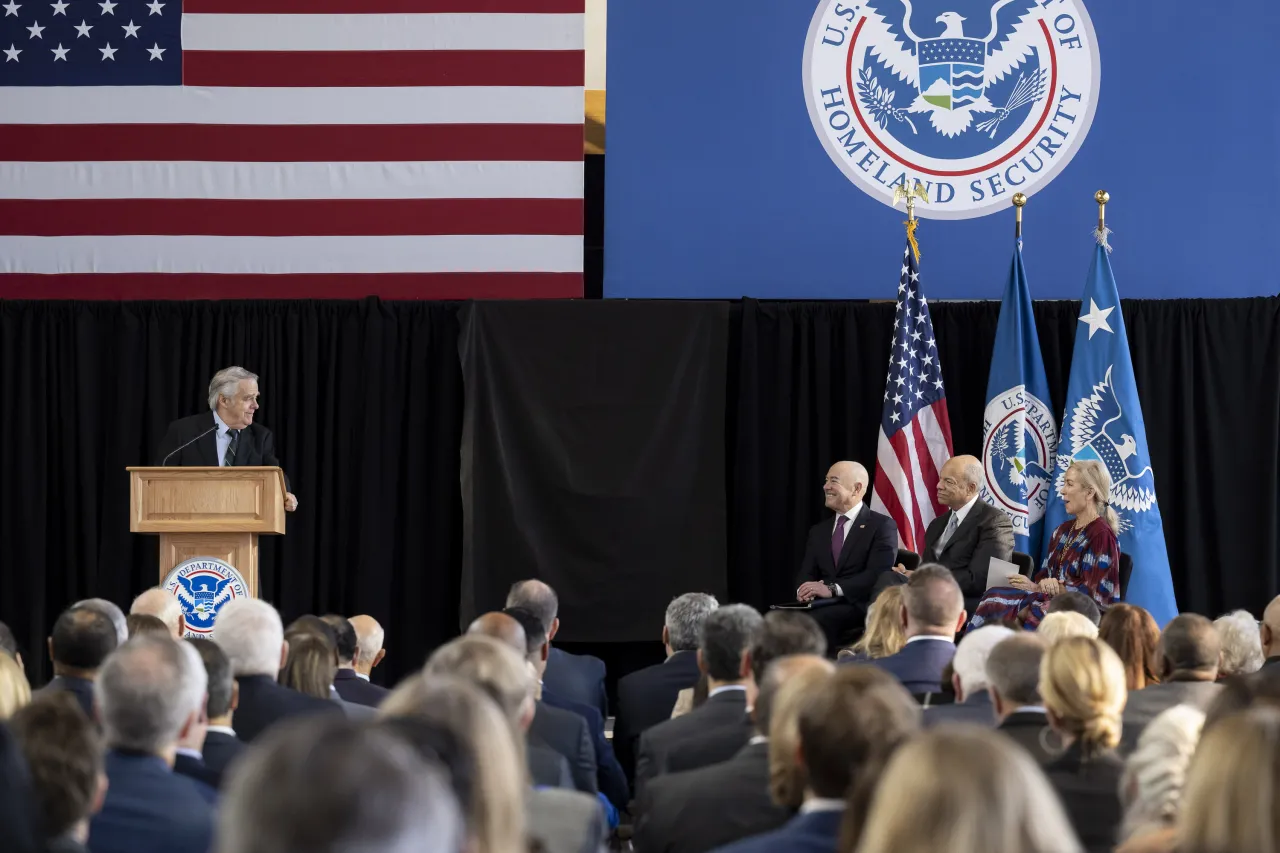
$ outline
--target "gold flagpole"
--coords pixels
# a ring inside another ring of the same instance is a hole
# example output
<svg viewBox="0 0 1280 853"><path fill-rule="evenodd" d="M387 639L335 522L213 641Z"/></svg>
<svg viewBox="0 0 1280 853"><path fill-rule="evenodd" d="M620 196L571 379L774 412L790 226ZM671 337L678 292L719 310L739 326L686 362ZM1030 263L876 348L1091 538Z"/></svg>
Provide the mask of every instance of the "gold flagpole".
<svg viewBox="0 0 1280 853"><path fill-rule="evenodd" d="M906 226L907 238L917 263L920 259L919 247L915 234L918 224L915 215L915 202L917 198L928 204L927 190L917 179L912 189L907 189L905 179L903 184L895 186L893 203L895 207L899 201L905 200L908 219L904 224Z"/></svg>

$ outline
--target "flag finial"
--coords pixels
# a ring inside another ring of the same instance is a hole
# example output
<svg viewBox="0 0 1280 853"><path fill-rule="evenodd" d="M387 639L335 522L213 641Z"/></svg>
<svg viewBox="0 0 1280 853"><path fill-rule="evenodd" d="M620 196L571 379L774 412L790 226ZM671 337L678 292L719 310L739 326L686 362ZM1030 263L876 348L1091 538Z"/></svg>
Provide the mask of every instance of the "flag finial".
<svg viewBox="0 0 1280 853"><path fill-rule="evenodd" d="M1110 194L1105 190L1099 190L1094 194L1094 198L1099 207L1098 216L1098 224L1094 234L1096 242L1104 248L1108 253L1112 250L1109 244L1109 236L1112 232L1106 227L1105 220L1105 206L1110 200Z"/></svg>
<svg viewBox="0 0 1280 853"><path fill-rule="evenodd" d="M1016 239L1021 240L1022 232L1023 208L1028 200L1024 193L1016 193L1013 197L1012 202L1016 210L1015 233Z"/></svg>
<svg viewBox="0 0 1280 853"><path fill-rule="evenodd" d="M905 223L907 232L907 238L915 258L919 262L920 254L917 240L915 234L918 224L915 215L915 202L917 198L928 204L927 190L919 180L915 181L912 189L907 188L906 178L903 183L895 186L893 205L905 199L908 219Z"/></svg>

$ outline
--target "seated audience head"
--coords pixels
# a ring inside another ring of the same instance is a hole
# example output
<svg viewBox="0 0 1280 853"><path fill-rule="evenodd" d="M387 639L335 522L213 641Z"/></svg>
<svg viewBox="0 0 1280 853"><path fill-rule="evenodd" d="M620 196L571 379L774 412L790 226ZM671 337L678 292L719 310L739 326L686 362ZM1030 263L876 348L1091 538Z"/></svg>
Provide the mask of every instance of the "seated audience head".
<svg viewBox="0 0 1280 853"><path fill-rule="evenodd" d="M1218 678L1249 674L1261 669L1264 660L1261 643L1260 628L1258 623L1248 611L1237 610L1217 618L1213 624L1221 645L1221 659Z"/></svg>
<svg viewBox="0 0 1280 853"><path fill-rule="evenodd" d="M91 598L74 603L70 609L84 608L100 613L108 619L114 627L117 638L117 645L122 645L128 638L127 618L121 609L112 602L101 598Z"/></svg>
<svg viewBox="0 0 1280 853"><path fill-rule="evenodd" d="M774 661L787 656L808 655L825 656L827 649L826 636L815 620L801 612L780 610L771 612L766 615L750 649L752 675L758 685L762 681L766 669Z"/></svg>
<svg viewBox="0 0 1280 853"><path fill-rule="evenodd" d="M762 628L763 619L753 607L743 604L731 604L721 606L709 614L704 620L698 648L698 661L700 669L707 674L710 688L715 689L711 682L738 683L749 679L751 675L750 650Z"/></svg>
<svg viewBox="0 0 1280 853"><path fill-rule="evenodd" d="M799 748L798 719L800 710L825 688L835 672L834 664L826 662L825 666L812 665L794 673L777 689L768 706L769 726L768 730L770 790L771 797L776 804L787 809L796 809L803 803L808 778L802 763L798 760Z"/></svg>
<svg viewBox="0 0 1280 853"><path fill-rule="evenodd" d="M187 640L199 656L204 666L207 680L206 691L207 695L206 706L208 722L210 726L232 727L233 714L239 700L239 687L234 678L230 661L218 643L212 640Z"/></svg>
<svg viewBox="0 0 1280 853"><path fill-rule="evenodd" d="M77 605L61 614L55 624L49 642L49 651L55 675L89 678L93 677L110 653L116 649L119 637L115 627L107 616L99 609Z"/></svg>
<svg viewBox="0 0 1280 853"><path fill-rule="evenodd" d="M1157 655L1160 638L1160 629L1154 618L1148 611L1138 606L1120 602L1109 607L1100 624L1098 638L1113 648L1120 657L1125 668L1127 689L1131 691L1142 689L1159 681L1157 670Z"/></svg>
<svg viewBox="0 0 1280 853"><path fill-rule="evenodd" d="M166 627L174 639L181 639L186 631L185 619L181 604L175 595L160 587L154 587L143 592L133 601L130 610L130 615L148 615L158 618Z"/></svg>
<svg viewBox="0 0 1280 853"><path fill-rule="evenodd" d="M104 663L94 687L95 699L107 747L164 757L171 761L179 740L204 722L207 676L198 654L189 644L175 641L168 637L140 636L120 647Z"/></svg>
<svg viewBox="0 0 1280 853"><path fill-rule="evenodd" d="M1042 701L1039 690L1040 669L1046 650L1044 641L1032 633L1016 633L995 645L989 654L986 665L988 685L997 717L1002 720L1021 708L1041 705Z"/></svg>
<svg viewBox="0 0 1280 853"><path fill-rule="evenodd" d="M378 727L359 726L341 717L304 718L268 734L232 771L219 816L219 853L418 853L424 850L457 853L462 849L465 832L458 804L439 764L425 762L397 736Z"/></svg>
<svg viewBox="0 0 1280 853"><path fill-rule="evenodd" d="M145 614L131 614L126 618L130 638L145 634L174 638L172 631L157 617Z"/></svg>
<svg viewBox="0 0 1280 853"><path fill-rule="evenodd" d="M535 712L534 693L534 681L526 665L526 660L510 647L489 636L466 635L439 647L429 658L422 672L428 680L444 677L454 677L476 686L496 703L511 727L513 734L523 735L532 721Z"/></svg>
<svg viewBox="0 0 1280 853"><path fill-rule="evenodd" d="M1176 824L1176 850L1193 853L1275 853L1280 847L1280 709L1273 707L1256 707L1205 726L1198 746L1189 764Z"/></svg>
<svg viewBox="0 0 1280 853"><path fill-rule="evenodd" d="M296 633L289 642L287 658L278 678L280 684L301 693L320 699L329 699L337 669L334 647L318 634L304 631Z"/></svg>
<svg viewBox="0 0 1280 853"><path fill-rule="evenodd" d="M7 655L0 655L0 721L9 719L21 708L30 703L32 695L29 683L17 661Z"/></svg>
<svg viewBox="0 0 1280 853"><path fill-rule="evenodd" d="M1098 626L1080 613L1069 611L1063 611L1055 613L1050 613L1044 617L1035 631L1047 645L1052 646L1064 639L1075 637L1096 638L1098 634Z"/></svg>
<svg viewBox="0 0 1280 853"><path fill-rule="evenodd" d="M354 669L359 650L358 645L358 638L354 627L346 617L335 614L328 614L321 618L333 630L337 656L337 667L347 669Z"/></svg>
<svg viewBox="0 0 1280 853"><path fill-rule="evenodd" d="M471 623L466 632L469 635L488 636L510 647L520 655L527 658L529 652L527 635L519 619L507 612L494 611L482 614Z"/></svg>
<svg viewBox="0 0 1280 853"><path fill-rule="evenodd" d="M900 651L907 640L901 617L903 605L903 585L894 585L884 589L871 605L867 615L865 632L852 648L853 653L865 655L869 659L877 659L891 656Z"/></svg>
<svg viewBox="0 0 1280 853"><path fill-rule="evenodd" d="M912 853L916 851L946 851L950 853L1081 853L1082 847L1053 787L1028 753L1001 733L970 726L939 726L907 742L892 757L871 802L858 853ZM856 848L842 844L841 853L849 853Z"/></svg>
<svg viewBox="0 0 1280 853"><path fill-rule="evenodd" d="M750 712L757 735L768 738L772 720L773 709L779 693L783 686L808 672L816 672L827 678L834 670L830 662L820 654L791 654L770 661L760 676L758 694Z"/></svg>
<svg viewBox="0 0 1280 853"><path fill-rule="evenodd" d="M10 627L3 622L0 622L0 652L7 655L17 661L20 667L24 665L18 649L17 641Z"/></svg>
<svg viewBox="0 0 1280 853"><path fill-rule="evenodd" d="M530 611L521 607L509 607L502 613L519 623L525 638L524 654L539 682L546 670L550 648L549 638L544 625L537 615Z"/></svg>
<svg viewBox="0 0 1280 853"><path fill-rule="evenodd" d="M521 608L534 614L542 624L549 642L553 640L560 627L558 616L558 597L553 588L541 580L530 579L514 583L507 594L504 609Z"/></svg>
<svg viewBox="0 0 1280 853"><path fill-rule="evenodd" d="M439 676L428 677L420 673L402 682L379 706L378 717L385 724L413 720L447 732L456 742L449 751L429 742L448 769L467 823L472 853L509 853L521 848L524 832L523 825L526 776L512 728L497 705L479 688L454 677Z"/></svg>
<svg viewBox="0 0 1280 853"><path fill-rule="evenodd" d="M74 698L66 692L52 691L38 696L12 719L10 727L17 738L29 769L37 806L41 833L47 841L68 837L82 845L87 842L89 818L100 810L107 790L102 742L93 723L87 718Z"/></svg>
<svg viewBox="0 0 1280 853"><path fill-rule="evenodd" d="M1120 743L1123 710L1127 700L1123 665L1114 651L1101 641L1084 637L1071 637L1049 647L1041 665L1040 691L1050 726L1062 737L1068 746L1077 745L1086 760L1114 748Z"/></svg>
<svg viewBox="0 0 1280 853"><path fill-rule="evenodd" d="M1136 748L1126 761L1120 792L1125 814L1121 838L1134 838L1172 827L1180 806L1187 768L1199 742L1206 715L1202 711L1187 705L1178 705L1163 712L1148 724L1140 737Z"/></svg>
<svg viewBox="0 0 1280 853"><path fill-rule="evenodd" d="M1263 648L1263 653L1265 658L1280 656L1280 596L1276 596L1265 609L1260 627L1260 638Z"/></svg>
<svg viewBox="0 0 1280 853"><path fill-rule="evenodd" d="M981 692L989 689L989 680L987 672L988 659L993 649L1003 641L1013 637L1016 633L1002 626L991 625L968 631L958 644L952 661L953 671L952 680L956 701L964 702Z"/></svg>
<svg viewBox="0 0 1280 853"><path fill-rule="evenodd" d="M845 513L865 500L869 479L868 471L862 464L852 461L839 461L830 467L824 481L825 506L837 513Z"/></svg>
<svg viewBox="0 0 1280 853"><path fill-rule="evenodd" d="M290 642L307 635L314 636L320 638L330 651L336 668L338 659L337 633L333 626L320 617L313 614L304 614L285 627L284 636L286 642Z"/></svg>
<svg viewBox="0 0 1280 853"><path fill-rule="evenodd" d="M967 619L962 592L951 571L942 565L927 563L914 570L903 591L903 604L900 610L900 620L908 638L919 636L942 636L951 639L962 629Z"/></svg>
<svg viewBox="0 0 1280 853"><path fill-rule="evenodd" d="M1073 590L1068 590L1052 598L1046 610L1047 614L1062 612L1075 612L1087 617L1095 626L1099 626L1102 616L1098 604L1089 596Z"/></svg>
<svg viewBox="0 0 1280 853"><path fill-rule="evenodd" d="M1198 614L1185 613L1177 616L1166 625L1162 633L1158 647L1158 673L1162 682L1175 681L1213 681L1217 678L1221 655L1221 645L1216 631L1211 621Z"/></svg>
<svg viewBox="0 0 1280 853"><path fill-rule="evenodd" d="M385 655L384 642L384 631L382 627L373 617L366 615L358 615L351 617L350 621L357 634L357 642L359 653L355 668L361 674L368 676L371 672L383 659Z"/></svg>
<svg viewBox="0 0 1280 853"><path fill-rule="evenodd" d="M1064 477L1064 486L1061 492L1067 513L1073 516L1079 516L1089 506L1098 517L1103 519L1113 532L1118 532L1119 520L1117 513L1109 504L1111 480L1108 470L1101 462L1093 460L1074 461L1068 469Z"/></svg>
<svg viewBox="0 0 1280 853"><path fill-rule="evenodd" d="M665 613L662 637L668 655L683 651L693 651L697 649L704 621L719 605L715 597L705 593L692 592L676 597L668 606Z"/></svg>
<svg viewBox="0 0 1280 853"><path fill-rule="evenodd" d="M235 677L268 676L274 681L287 656L283 627L278 612L267 601L251 598L235 598L220 609L214 631L214 638L230 660Z"/></svg>
<svg viewBox="0 0 1280 853"><path fill-rule="evenodd" d="M953 511L958 511L971 501L976 498L985 481L984 465L976 458L968 455L961 455L950 458L938 472L937 497L939 501Z"/></svg>

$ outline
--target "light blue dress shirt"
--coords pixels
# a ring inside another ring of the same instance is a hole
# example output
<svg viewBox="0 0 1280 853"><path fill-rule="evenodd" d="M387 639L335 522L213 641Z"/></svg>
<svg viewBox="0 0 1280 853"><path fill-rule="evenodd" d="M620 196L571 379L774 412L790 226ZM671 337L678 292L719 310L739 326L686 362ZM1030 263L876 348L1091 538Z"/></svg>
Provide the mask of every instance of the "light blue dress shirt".
<svg viewBox="0 0 1280 853"><path fill-rule="evenodd" d="M227 449L231 442L231 434L230 429L220 417L215 409L213 415L218 428L215 434L216 440L218 465L223 467Z"/></svg>

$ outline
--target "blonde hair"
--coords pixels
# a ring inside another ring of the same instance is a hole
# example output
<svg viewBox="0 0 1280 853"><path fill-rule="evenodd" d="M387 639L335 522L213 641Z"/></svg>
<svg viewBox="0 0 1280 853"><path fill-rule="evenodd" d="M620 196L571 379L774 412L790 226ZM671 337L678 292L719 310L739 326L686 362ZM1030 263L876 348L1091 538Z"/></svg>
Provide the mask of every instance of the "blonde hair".
<svg viewBox="0 0 1280 853"><path fill-rule="evenodd" d="M1280 849L1280 743L1280 711L1273 707L1260 706L1225 718L1206 729L1189 767L1176 828L1177 850L1198 853L1272 853Z"/></svg>
<svg viewBox="0 0 1280 853"><path fill-rule="evenodd" d="M852 648L852 652L864 654L871 659L888 657L900 651L906 643L905 629L901 623L900 612L903 602L903 585L896 585L884 589L872 604L866 619L866 629L863 635Z"/></svg>
<svg viewBox="0 0 1280 853"><path fill-rule="evenodd" d="M1053 787L1026 751L999 733L970 726L946 725L927 731L899 748L889 763L874 796L857 853L1020 853L1079 853L1082 849Z"/></svg>
<svg viewBox="0 0 1280 853"><path fill-rule="evenodd" d="M1126 678L1123 664L1114 650L1100 640L1083 637L1070 637L1049 648L1041 664L1040 677L1040 691L1043 702L1050 715L1051 725L1061 733L1080 742L1086 757L1114 748L1120 743L1122 725L1121 716L1127 700Z"/></svg>
<svg viewBox="0 0 1280 853"><path fill-rule="evenodd" d="M454 734L464 745L473 765L474 785L470 800L470 813L466 816L472 853L523 853L525 842L524 790L526 774L515 731L496 703L480 689L457 678L438 676L429 678L420 673L402 682L382 703L377 714L379 719L404 718L421 720L441 726Z"/></svg>
<svg viewBox="0 0 1280 853"><path fill-rule="evenodd" d="M1158 715L1144 730L1133 753L1127 759L1120 791L1125 810L1121 838L1134 838L1171 827L1174 823L1183 793L1187 768L1196 749L1205 720L1204 712L1189 705L1177 705Z"/></svg>
<svg viewBox="0 0 1280 853"><path fill-rule="evenodd" d="M1110 498L1111 478L1105 466L1100 462L1094 460L1074 461L1066 473L1075 471L1081 486L1092 490L1094 505L1098 515L1104 519L1113 532L1118 533L1119 519L1117 513L1110 506Z"/></svg>
<svg viewBox="0 0 1280 853"><path fill-rule="evenodd" d="M1069 611L1060 611L1047 614L1040 623L1036 631L1037 635L1041 637L1048 646L1054 645L1060 641L1072 637L1096 638L1098 634L1098 627L1087 617L1080 613Z"/></svg>
<svg viewBox="0 0 1280 853"><path fill-rule="evenodd" d="M787 680L778 691L770 712L769 743L769 764L770 794L775 803L784 808L797 808L802 804L807 784L807 774L796 759L799 742L799 717L801 709L807 705L811 699L825 688L833 674L830 669L814 667L797 673Z"/></svg>
<svg viewBox="0 0 1280 853"><path fill-rule="evenodd" d="M0 720L8 720L21 708L30 703L32 694L29 683L21 667L7 654L0 652Z"/></svg>

